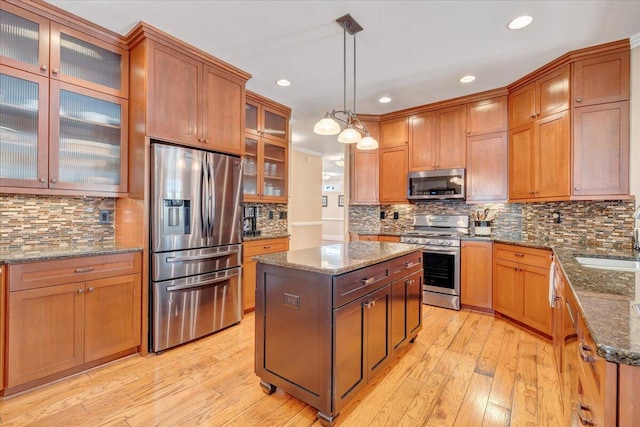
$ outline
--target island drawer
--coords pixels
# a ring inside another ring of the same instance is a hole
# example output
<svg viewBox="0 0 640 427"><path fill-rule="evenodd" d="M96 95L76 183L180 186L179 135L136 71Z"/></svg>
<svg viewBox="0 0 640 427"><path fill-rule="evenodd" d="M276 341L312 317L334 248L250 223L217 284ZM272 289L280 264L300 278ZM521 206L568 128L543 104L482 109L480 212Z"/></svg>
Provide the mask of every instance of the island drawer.
<svg viewBox="0 0 640 427"><path fill-rule="evenodd" d="M494 258L505 260L542 268L549 268L551 261L551 252L547 250L503 244L494 244L494 250L493 254Z"/></svg>
<svg viewBox="0 0 640 427"><path fill-rule="evenodd" d="M389 283L389 272L390 262L384 262L357 270L335 277L334 280L333 292L334 308L339 307L380 288Z"/></svg>
<svg viewBox="0 0 640 427"><path fill-rule="evenodd" d="M422 252L418 251L389 261L389 274L392 278L394 280L401 278L420 270L423 268L423 261Z"/></svg>
<svg viewBox="0 0 640 427"><path fill-rule="evenodd" d="M8 272L8 285L11 292L85 281L141 273L141 253L131 253L115 254L95 256L77 257L56 260L52 260L9 265Z"/></svg>

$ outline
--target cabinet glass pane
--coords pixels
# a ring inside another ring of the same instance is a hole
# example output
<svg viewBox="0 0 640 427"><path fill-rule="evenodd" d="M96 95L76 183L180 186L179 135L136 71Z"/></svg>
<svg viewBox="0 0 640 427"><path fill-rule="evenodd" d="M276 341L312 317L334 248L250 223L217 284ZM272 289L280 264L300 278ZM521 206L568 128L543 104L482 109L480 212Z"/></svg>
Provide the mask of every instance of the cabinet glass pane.
<svg viewBox="0 0 640 427"><path fill-rule="evenodd" d="M121 131L121 105L68 91L61 89L60 98L59 172L59 181L70 183L119 185L120 181Z"/></svg>
<svg viewBox="0 0 640 427"><path fill-rule="evenodd" d="M37 179L38 140L38 109L39 89L37 83L6 75L0 73L0 178L31 180Z"/></svg>
<svg viewBox="0 0 640 427"><path fill-rule="evenodd" d="M286 152L285 148L267 143L264 143L264 163L263 167L264 173L264 195L269 196L283 196L285 193L285 160Z"/></svg>
<svg viewBox="0 0 640 427"><path fill-rule="evenodd" d="M264 116L264 134L284 139L287 137L286 132L286 118L268 111L265 111Z"/></svg>
<svg viewBox="0 0 640 427"><path fill-rule="evenodd" d="M250 138L245 138L245 149L246 153L244 162L243 175L243 189L244 194L255 195L257 194L257 151L258 141Z"/></svg>
<svg viewBox="0 0 640 427"><path fill-rule="evenodd" d="M60 38L60 71L62 74L116 89L121 89L121 56L118 54L78 39L67 34L61 33Z"/></svg>
<svg viewBox="0 0 640 427"><path fill-rule="evenodd" d="M36 66L38 65L39 53L39 24L28 20L3 10L0 10L0 55L9 58Z"/></svg>
<svg viewBox="0 0 640 427"><path fill-rule="evenodd" d="M257 106L249 104L245 104L245 126L247 130L253 132L257 132L258 124L258 110Z"/></svg>

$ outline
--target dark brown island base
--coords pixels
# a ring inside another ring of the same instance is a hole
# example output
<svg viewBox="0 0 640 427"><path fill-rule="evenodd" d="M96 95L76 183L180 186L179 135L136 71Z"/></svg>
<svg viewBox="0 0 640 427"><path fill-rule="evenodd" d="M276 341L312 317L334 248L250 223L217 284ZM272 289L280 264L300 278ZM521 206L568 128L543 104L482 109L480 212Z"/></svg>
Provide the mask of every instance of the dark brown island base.
<svg viewBox="0 0 640 427"><path fill-rule="evenodd" d="M257 261L255 373L261 378L260 384L268 395L273 393L277 387L318 409L318 418L325 427L332 425L340 410L392 360L400 348L415 339L422 326L422 254L416 245L381 242L352 242L277 253L255 257Z"/></svg>

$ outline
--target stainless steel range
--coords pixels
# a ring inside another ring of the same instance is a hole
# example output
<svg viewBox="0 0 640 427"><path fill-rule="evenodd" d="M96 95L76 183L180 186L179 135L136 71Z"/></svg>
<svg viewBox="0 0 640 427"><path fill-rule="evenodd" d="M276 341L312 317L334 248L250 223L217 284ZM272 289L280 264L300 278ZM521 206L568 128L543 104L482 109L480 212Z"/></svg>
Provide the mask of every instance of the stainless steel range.
<svg viewBox="0 0 640 427"><path fill-rule="evenodd" d="M458 310L460 309L460 237L468 235L469 231L469 221L466 215L420 215L414 217L412 230L401 236L401 242L422 245L424 278L423 293L423 303Z"/></svg>

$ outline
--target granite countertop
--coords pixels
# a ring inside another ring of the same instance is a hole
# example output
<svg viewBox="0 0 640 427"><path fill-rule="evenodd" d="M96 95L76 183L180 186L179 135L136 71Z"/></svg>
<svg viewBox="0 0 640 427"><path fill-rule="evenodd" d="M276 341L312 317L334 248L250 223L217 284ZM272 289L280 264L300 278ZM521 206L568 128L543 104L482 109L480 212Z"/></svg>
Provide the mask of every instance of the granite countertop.
<svg viewBox="0 0 640 427"><path fill-rule="evenodd" d="M383 242L371 242L366 241L326 245L312 248L254 256L254 260L261 263L331 275L338 275L414 252L420 249L419 245Z"/></svg>
<svg viewBox="0 0 640 427"><path fill-rule="evenodd" d="M244 241L252 241L269 239L288 238L291 236L287 233L276 233L274 234L262 234L258 236L245 236L241 239Z"/></svg>
<svg viewBox="0 0 640 427"><path fill-rule="evenodd" d="M142 247L109 242L100 244L68 246L69 247L59 246L53 246L37 247L27 250L9 250L4 248L0 248L0 264L13 264L29 262L62 259L71 257L104 255L122 253L142 251Z"/></svg>

